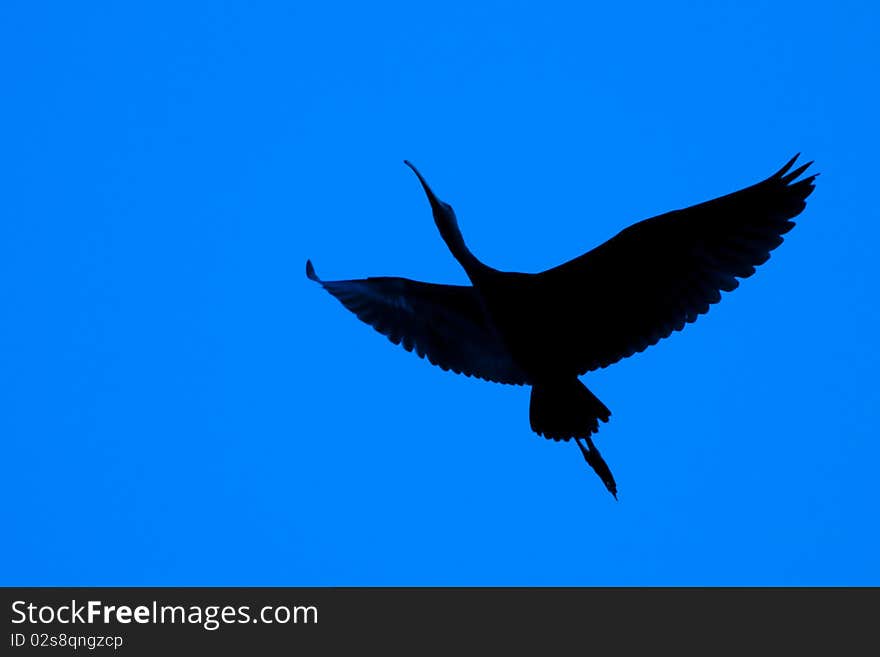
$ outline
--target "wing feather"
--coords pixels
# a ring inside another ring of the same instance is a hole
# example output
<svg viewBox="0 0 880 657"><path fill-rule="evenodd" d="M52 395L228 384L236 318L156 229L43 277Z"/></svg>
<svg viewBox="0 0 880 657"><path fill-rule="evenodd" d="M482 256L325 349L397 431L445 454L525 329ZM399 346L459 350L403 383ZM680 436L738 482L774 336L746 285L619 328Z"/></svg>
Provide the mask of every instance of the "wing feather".
<svg viewBox="0 0 880 657"><path fill-rule="evenodd" d="M412 351L443 369L500 383L521 385L529 382L526 377L486 321L480 300L472 287L432 284L394 277L373 277L355 280L322 281L309 260L307 264L307 276L318 283L360 319L408 351Z"/></svg>
<svg viewBox="0 0 880 657"><path fill-rule="evenodd" d="M571 352L577 374L603 367L647 348L693 321L721 299L721 292L732 291L770 257L770 253L782 243L783 237L795 224L791 220L804 209L806 198L813 192L816 174L797 180L812 162L789 171L797 159L797 155L780 170L762 182L717 199L638 222L586 254L538 275L540 293L546 304L570 310L556 315L566 317L565 348Z"/></svg>

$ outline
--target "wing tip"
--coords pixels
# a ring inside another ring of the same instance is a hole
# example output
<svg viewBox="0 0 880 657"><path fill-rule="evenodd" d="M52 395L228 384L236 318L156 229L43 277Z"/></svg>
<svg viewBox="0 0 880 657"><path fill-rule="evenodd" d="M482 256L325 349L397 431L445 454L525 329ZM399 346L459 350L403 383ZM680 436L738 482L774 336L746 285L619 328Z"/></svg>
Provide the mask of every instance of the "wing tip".
<svg viewBox="0 0 880 657"><path fill-rule="evenodd" d="M306 266L306 276L311 280L316 282L321 283L321 279L317 275L315 271L314 267L310 259L307 259Z"/></svg>
<svg viewBox="0 0 880 657"><path fill-rule="evenodd" d="M773 177L782 177L794 164L802 153L798 152L778 171L774 175Z"/></svg>
<svg viewBox="0 0 880 657"><path fill-rule="evenodd" d="M798 177L806 171L814 162L812 160L802 165L796 169L786 174L781 177L782 182L788 185L795 181Z"/></svg>
<svg viewBox="0 0 880 657"><path fill-rule="evenodd" d="M814 164L814 160L810 160L793 171L789 172L801 155L799 151L795 156L790 159L781 169L774 174L771 178L780 180L788 186L792 183L812 165ZM809 179L813 181L818 174L811 174Z"/></svg>

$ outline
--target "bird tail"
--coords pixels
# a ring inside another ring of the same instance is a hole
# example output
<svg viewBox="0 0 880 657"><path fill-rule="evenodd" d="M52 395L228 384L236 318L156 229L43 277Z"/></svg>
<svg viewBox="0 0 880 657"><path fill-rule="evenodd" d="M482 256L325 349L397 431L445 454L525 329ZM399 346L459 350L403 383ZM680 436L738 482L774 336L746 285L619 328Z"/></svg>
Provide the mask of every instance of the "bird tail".
<svg viewBox="0 0 880 657"><path fill-rule="evenodd" d="M531 428L539 435L555 440L568 440L572 438L586 438L599 430L599 421L608 422L611 412L577 377L559 382L538 384L533 386L531 394L530 411Z"/></svg>
<svg viewBox="0 0 880 657"><path fill-rule="evenodd" d="M534 385L531 392L530 415L531 428L538 434L554 440L567 440L574 438L585 460L597 474L612 495L617 499L617 486L611 471L589 436L598 431L599 421L608 422L611 412L588 388L576 378L566 381ZM585 446L581 440L587 441Z"/></svg>

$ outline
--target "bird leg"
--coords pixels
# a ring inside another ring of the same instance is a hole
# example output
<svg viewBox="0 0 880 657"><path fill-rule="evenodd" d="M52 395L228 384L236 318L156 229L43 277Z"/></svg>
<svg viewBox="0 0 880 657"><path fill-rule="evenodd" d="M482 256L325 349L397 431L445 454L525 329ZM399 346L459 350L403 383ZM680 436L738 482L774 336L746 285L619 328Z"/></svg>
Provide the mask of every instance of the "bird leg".
<svg viewBox="0 0 880 657"><path fill-rule="evenodd" d="M585 447L580 438L576 436L575 440L585 460L593 469L603 482L607 489L614 497L617 501L617 486L609 467L602 457L589 436L585 439L589 447Z"/></svg>

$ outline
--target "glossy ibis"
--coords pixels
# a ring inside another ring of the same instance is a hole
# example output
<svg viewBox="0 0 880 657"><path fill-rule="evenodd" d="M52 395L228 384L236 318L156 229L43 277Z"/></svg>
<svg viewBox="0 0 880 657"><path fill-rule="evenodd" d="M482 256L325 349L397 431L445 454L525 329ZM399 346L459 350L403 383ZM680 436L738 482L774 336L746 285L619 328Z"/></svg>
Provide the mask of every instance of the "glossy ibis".
<svg viewBox="0 0 880 657"><path fill-rule="evenodd" d="M535 274L499 271L481 262L466 246L452 207L437 197L417 168L407 161L426 193L440 235L471 281L471 286L434 284L393 277L322 281L308 260L306 273L362 320L393 341L443 369L499 383L531 386L530 423L536 433L560 442L574 439L582 454L616 499L616 482L591 437L610 416L610 411L577 377L641 351L695 320L721 299L721 293L735 290L739 279L751 276L783 240L814 188L815 174L798 180L812 162L791 170L798 156L764 181L720 198L637 222L591 251L557 267Z"/></svg>

